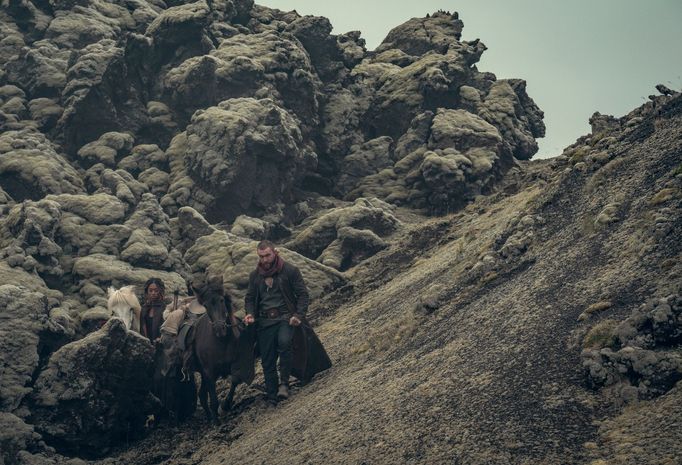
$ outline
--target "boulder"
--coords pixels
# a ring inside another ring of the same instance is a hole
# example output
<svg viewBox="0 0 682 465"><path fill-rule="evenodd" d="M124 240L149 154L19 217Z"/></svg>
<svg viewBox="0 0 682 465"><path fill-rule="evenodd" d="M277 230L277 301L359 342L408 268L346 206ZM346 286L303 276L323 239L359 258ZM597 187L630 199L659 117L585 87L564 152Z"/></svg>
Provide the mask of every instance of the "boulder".
<svg viewBox="0 0 682 465"><path fill-rule="evenodd" d="M373 174L365 175L346 195L347 200L372 196L399 205L406 205L432 213L440 214L456 210L492 186L501 175L510 162L510 157L506 151L503 139L495 127L476 115L463 110L438 109L435 113L427 112L415 117L408 131L397 143L394 156L397 161L390 166L383 164L384 168Z"/></svg>
<svg viewBox="0 0 682 465"><path fill-rule="evenodd" d="M53 129L63 112L63 108L61 107L56 99L46 98L36 98L28 102L28 106L31 119L36 122L39 129L44 132Z"/></svg>
<svg viewBox="0 0 682 465"><path fill-rule="evenodd" d="M306 128L314 128L318 123L319 96L321 84L308 55L299 42L292 37L272 32L258 34L240 34L222 41L218 48L205 55L190 58L167 73L163 81L164 93L172 103L173 108L188 119L197 109L210 107L230 98L247 97L270 97L277 105L285 108L298 117Z"/></svg>
<svg viewBox="0 0 682 465"><path fill-rule="evenodd" d="M145 185L149 191L160 199L168 192L170 184L170 176L168 172L152 167L145 170L138 175L138 181Z"/></svg>
<svg viewBox="0 0 682 465"><path fill-rule="evenodd" d="M457 110L439 109L436 113L431 125L431 134L427 145L430 150L453 148L461 152L474 148L481 147L495 149L502 141L502 137L496 128L476 115L463 110Z"/></svg>
<svg viewBox="0 0 682 465"><path fill-rule="evenodd" d="M266 232L268 228L268 223L258 218L255 218L244 215L240 215L234 220L230 233L238 236L255 240L260 240L266 237Z"/></svg>
<svg viewBox="0 0 682 465"><path fill-rule="evenodd" d="M608 388L614 398L622 402L631 402L639 400L647 400L664 394L674 387L677 382L682 379L682 356L674 352L660 352L629 346L617 351L607 348L599 350L586 350L582 352L583 366L590 384L594 388Z"/></svg>
<svg viewBox="0 0 682 465"><path fill-rule="evenodd" d="M649 349L669 347L673 347L682 342L682 298L676 294L651 300L637 309L616 328L615 334L621 346L635 346Z"/></svg>
<svg viewBox="0 0 682 465"><path fill-rule="evenodd" d="M185 161L185 153L190 150L187 131L183 131L173 138L171 144L166 152L168 157L170 168L170 172L168 180L169 184L168 190L161 199L160 203L166 213L170 216L177 216L179 209L185 206L189 206L194 209L201 212L205 212L214 199L203 187L201 183L195 183L188 171L187 165Z"/></svg>
<svg viewBox="0 0 682 465"><path fill-rule="evenodd" d="M453 15L448 12L439 11L424 18L413 18L392 29L376 50L377 54L390 49L397 49L409 55L421 56L430 51L434 51L441 54L445 54L450 46L460 40L464 25L456 11Z"/></svg>
<svg viewBox="0 0 682 465"><path fill-rule="evenodd" d="M615 341L615 347L607 347L599 349L586 349L581 354L584 369L590 386L596 389L606 388L611 397L618 403L654 398L666 393L682 378L682 357L679 353L679 345L682 340L682 299L679 294L672 294L667 297L652 299L634 310L631 315L613 329L611 335Z"/></svg>
<svg viewBox="0 0 682 465"><path fill-rule="evenodd" d="M368 141L359 146L351 147L351 153L345 157L341 166L339 178L335 186L339 194L343 196L355 188L365 177L376 174L382 170L393 165L392 152L393 140L389 137L386 136Z"/></svg>
<svg viewBox="0 0 682 465"><path fill-rule="evenodd" d="M366 128L377 135L387 135L396 140L406 132L413 118L427 110L433 111L442 106L454 107L458 101L458 90L460 86L471 81L477 72L473 66L486 48L482 43L455 42L444 54L432 53L424 55L409 65L403 68L394 65L371 68L366 66L363 71L376 75L374 86L375 94L372 104L365 117ZM361 70L357 69L353 71L356 75Z"/></svg>
<svg viewBox="0 0 682 465"><path fill-rule="evenodd" d="M13 85L0 86L0 129L6 131L15 130L19 130L31 124L26 121L28 114L26 103L26 95L24 91Z"/></svg>
<svg viewBox="0 0 682 465"><path fill-rule="evenodd" d="M63 249L56 243L61 216L61 210L59 204L53 201L45 199L38 202L26 201L11 208L6 216L0 224L0 245L4 246L0 256L7 257L7 263L14 267L21 267L29 273L38 273L44 276L60 276L64 273L59 261Z"/></svg>
<svg viewBox="0 0 682 465"><path fill-rule="evenodd" d="M109 132L101 135L97 140L85 145L78 150L77 154L83 161L87 165L101 163L109 167L115 166L123 157L128 155L133 145L134 139L130 134L114 132Z"/></svg>
<svg viewBox="0 0 682 465"><path fill-rule="evenodd" d="M40 440L40 435L36 433L31 425L27 424L21 419L10 413L0 411L0 464L5 465L12 465L21 463L18 457L19 453L31 449L36 449Z"/></svg>
<svg viewBox="0 0 682 465"><path fill-rule="evenodd" d="M309 54L316 71L323 82L334 81L338 82L348 75L349 70L362 60L366 54L365 41L361 39L359 31L355 31L337 36L331 34L332 26L328 19L324 17L306 15L296 19L286 26L285 31L294 35L301 43Z"/></svg>
<svg viewBox="0 0 682 465"><path fill-rule="evenodd" d="M183 254L191 247L198 238L209 235L215 232L216 228L209 224L202 215L191 207L182 207L178 212L177 217L170 221L172 230L171 234L173 246L175 248Z"/></svg>
<svg viewBox="0 0 682 465"><path fill-rule="evenodd" d="M8 64L8 77L10 81L16 83L28 91L33 98L58 98L66 83L66 74L69 57L71 52L67 49L61 49L55 44L49 40L40 40L22 48L20 53L16 60Z"/></svg>
<svg viewBox="0 0 682 465"><path fill-rule="evenodd" d="M297 180L301 178L307 168L313 168L316 160L315 154L309 151L305 145L296 119L285 110L269 99L258 100L250 98L226 100L217 106L196 112L186 132L186 138L175 138L169 151L170 155L177 151L183 156L184 166L171 166L178 181L172 183L168 197L174 197L177 207L188 205L177 204L178 200L188 202L190 206L205 214L209 220L232 220L242 213L251 214L262 213L291 198L293 188ZM194 195L195 190L208 193L210 204L202 205L193 199L202 199L201 195ZM188 184L178 182L184 177L179 174L182 169L190 179ZM165 209L169 202L165 197L161 202Z"/></svg>
<svg viewBox="0 0 682 465"><path fill-rule="evenodd" d="M64 147L67 153L74 154L85 144L95 141L107 132L119 132L124 129L129 133L133 134L148 121L146 106L142 102L141 94L137 87L137 80L130 76L123 49L113 40L105 39L89 45L75 53L70 60L66 78L67 82L62 94L64 110L57 127L64 137Z"/></svg>
<svg viewBox="0 0 682 465"><path fill-rule="evenodd" d="M350 88L344 88L339 85L332 84L323 89L326 96L324 105L322 109L322 126L320 132L323 150L320 156L319 170L326 176L335 176L339 168L343 166L343 159L350 151L353 146L361 145L365 140L361 127L362 118L369 108L372 100L372 91L365 85L355 85Z"/></svg>
<svg viewBox="0 0 682 465"><path fill-rule="evenodd" d="M30 291L25 288L9 284L2 284L0 289L0 411L13 412L17 410L26 396L31 392L34 374L40 363L41 339L41 332L48 330L48 303L46 297L41 293Z"/></svg>
<svg viewBox="0 0 682 465"><path fill-rule="evenodd" d="M132 231L128 240L123 246L120 255L123 260L135 266L145 268L170 270L175 269L182 269L182 261L179 253L171 250L171 229L168 216L162 210L155 196L148 193L143 195L136 209L124 225Z"/></svg>
<svg viewBox="0 0 682 465"><path fill-rule="evenodd" d="M481 103L477 105L479 115L498 129L504 140L509 145L512 156L523 161L529 159L537 152L538 148L535 138L544 137L545 133L545 127L542 120L544 115L534 102L526 93L526 83L522 80L501 80L493 83L489 91Z"/></svg>
<svg viewBox="0 0 682 465"><path fill-rule="evenodd" d="M188 36L200 36L204 28L208 25L211 9L206 1L189 2L168 8L163 11L150 23L145 32L146 35L152 37L156 44L167 46L177 46L181 45L188 40Z"/></svg>
<svg viewBox="0 0 682 465"><path fill-rule="evenodd" d="M248 30L255 33L259 33L269 31L283 31L287 25L301 17L295 10L291 11L284 11L277 9L269 8L255 3L250 12L251 19L247 23Z"/></svg>
<svg viewBox="0 0 682 465"><path fill-rule="evenodd" d="M140 201L143 195L148 192L148 187L144 184L136 180L128 171L120 169L114 170L107 168L102 164L98 163L87 170L85 174L85 182L88 189L93 195L102 194L113 196L125 204L126 211L135 208Z"/></svg>
<svg viewBox="0 0 682 465"><path fill-rule="evenodd" d="M169 172L168 157L164 151L155 144L142 144L131 148L129 154L119 161L117 167L126 171L135 176L147 170L154 168L158 170Z"/></svg>
<svg viewBox="0 0 682 465"><path fill-rule="evenodd" d="M78 173L56 149L53 143L49 141L45 135L31 128L18 131L6 131L0 135L0 184L3 188L15 201L20 202L26 199L37 200L49 194L78 194L84 192L84 186Z"/></svg>
<svg viewBox="0 0 682 465"><path fill-rule="evenodd" d="M172 111L166 104L156 101L149 101L146 108L148 117L147 121L142 124L136 135L136 139L139 144L154 145L159 145L165 149L178 131L178 126L175 120L175 117Z"/></svg>
<svg viewBox="0 0 682 465"><path fill-rule="evenodd" d="M285 247L332 268L343 270L350 268L362 260L371 256L388 245L381 237L386 237L397 231L401 224L399 220L391 213L394 207L377 199L369 199L359 198L352 206L335 208L303 223L303 229L293 240L286 243Z"/></svg>
<svg viewBox="0 0 682 465"><path fill-rule="evenodd" d="M60 451L71 453L83 453L98 456L105 455L110 448L131 436L135 437L142 433L148 415L153 414L157 408L157 402L150 392L152 385L153 347L146 338L125 328L124 323L118 319L111 319L99 330L78 341L65 345L51 356L49 362L36 381L32 396L33 407L32 416L36 429L41 433L47 442Z"/></svg>
<svg viewBox="0 0 682 465"><path fill-rule="evenodd" d="M78 2L67 0L57 0L52 3L54 17L45 31L45 39L63 49L81 49L101 40L116 39L124 33L130 31L144 31L150 21L154 19L161 8L153 3L136 0L120 4L98 0L86 0Z"/></svg>
<svg viewBox="0 0 682 465"><path fill-rule="evenodd" d="M63 211L72 213L95 225L111 225L119 222L125 217L126 211L126 205L116 197L103 193L91 195L73 195L69 194L55 195L50 195L45 199L58 203Z"/></svg>
<svg viewBox="0 0 682 465"><path fill-rule="evenodd" d="M178 289L182 291L186 289L185 279L177 272L170 272L144 268L137 268L126 262L120 260L115 256L98 253L93 253L87 256L76 258L73 262L72 272L76 278L82 280L83 285L88 282L93 283L100 287L105 288L110 285L117 287L124 285L136 285L139 289L143 288L145 282L152 277L157 277L163 280L168 292Z"/></svg>

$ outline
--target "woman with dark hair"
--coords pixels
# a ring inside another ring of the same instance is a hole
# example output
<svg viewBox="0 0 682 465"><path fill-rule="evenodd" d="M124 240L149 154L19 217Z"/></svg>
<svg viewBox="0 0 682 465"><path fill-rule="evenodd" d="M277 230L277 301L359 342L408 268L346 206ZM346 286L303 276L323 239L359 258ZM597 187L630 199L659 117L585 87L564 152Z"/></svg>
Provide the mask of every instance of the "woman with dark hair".
<svg viewBox="0 0 682 465"><path fill-rule="evenodd" d="M144 302L142 306L140 318L141 333L145 336L152 342L159 338L160 334L160 328L163 322L163 313L166 305L165 298L165 286L162 280L158 278L151 278L145 283L144 290Z"/></svg>

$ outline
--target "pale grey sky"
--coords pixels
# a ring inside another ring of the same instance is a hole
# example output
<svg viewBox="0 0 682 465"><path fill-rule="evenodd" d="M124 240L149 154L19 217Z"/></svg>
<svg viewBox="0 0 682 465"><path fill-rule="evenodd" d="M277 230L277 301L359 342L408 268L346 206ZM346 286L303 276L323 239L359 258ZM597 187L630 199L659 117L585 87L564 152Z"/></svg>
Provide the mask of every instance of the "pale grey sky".
<svg viewBox="0 0 682 465"><path fill-rule="evenodd" d="M439 9L459 12L464 24L462 40L481 39L488 48L478 65L479 70L494 72L498 78L522 78L528 82L527 91L545 113L546 137L539 140L540 150L535 158L555 156L580 136L589 132L588 118L596 111L617 116L622 116L646 101L648 95L658 93L653 87L660 82L678 91L682 86L682 0L459 0L255 0L259 4L287 11L295 9L301 15L311 14L329 18L336 34L360 29L369 49L373 50L392 28L413 17L422 17Z"/></svg>

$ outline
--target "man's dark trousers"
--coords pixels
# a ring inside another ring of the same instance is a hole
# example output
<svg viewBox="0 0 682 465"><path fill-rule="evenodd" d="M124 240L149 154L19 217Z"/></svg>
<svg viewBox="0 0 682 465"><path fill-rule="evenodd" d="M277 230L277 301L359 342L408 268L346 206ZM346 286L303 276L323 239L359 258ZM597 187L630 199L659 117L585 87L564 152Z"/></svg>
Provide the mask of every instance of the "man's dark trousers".
<svg viewBox="0 0 682 465"><path fill-rule="evenodd" d="M266 386L266 390L268 397L275 398L278 387L280 383L288 386L292 363L292 342L294 329L285 319L271 324L266 323L259 326L257 333L258 342L262 363ZM277 370L277 360L279 357L279 381Z"/></svg>

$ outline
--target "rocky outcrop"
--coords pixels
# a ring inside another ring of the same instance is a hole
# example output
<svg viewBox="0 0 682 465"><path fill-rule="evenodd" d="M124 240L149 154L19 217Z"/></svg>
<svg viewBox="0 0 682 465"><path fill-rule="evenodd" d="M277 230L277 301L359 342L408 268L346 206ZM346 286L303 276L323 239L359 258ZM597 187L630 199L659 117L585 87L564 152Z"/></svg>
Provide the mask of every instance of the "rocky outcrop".
<svg viewBox="0 0 682 465"><path fill-rule="evenodd" d="M640 307L629 317L612 329L610 338L604 338L614 346L587 350L582 353L583 365L591 386L595 388L606 388L616 400L627 402L649 399L665 394L682 378L682 358L676 350L682 342L682 298L678 295L671 295L665 298L653 299Z"/></svg>
<svg viewBox="0 0 682 465"><path fill-rule="evenodd" d="M464 110L449 110L441 109L435 114L427 112L415 118L408 132L398 141L393 157L397 160L389 167L385 160L382 168L360 179L352 190L346 194L347 199L362 196L375 196L395 204L408 206L433 213L443 213L459 209L467 202L490 189L506 170L510 161L502 136L496 128L481 118ZM342 175L341 181L345 181L348 175ZM352 155L352 162L358 156Z"/></svg>
<svg viewBox="0 0 682 465"><path fill-rule="evenodd" d="M62 94L64 110L58 124L59 131L63 134L65 150L69 153L74 153L85 144L93 141L108 132L127 130L134 133L147 121L146 107L141 100L140 90L135 86L136 80L128 74L128 68L123 50L113 39L104 39L98 42L88 45L71 57L66 77L66 85Z"/></svg>
<svg viewBox="0 0 682 465"><path fill-rule="evenodd" d="M0 242L4 247L1 254L6 260L7 264L13 267L19 267L31 273L39 273L45 276L60 276L64 273L59 262L59 258L64 251L55 241L61 217L61 210L58 203L48 200L42 200L35 203L29 201L16 206L9 211L4 221L0 225L4 240Z"/></svg>
<svg viewBox="0 0 682 465"><path fill-rule="evenodd" d="M424 18L413 18L392 29L377 49L376 53L397 49L408 55L420 56L430 51L435 51L441 54L446 53L449 47L460 41L464 23L460 20L457 12L451 15L447 12L439 11Z"/></svg>
<svg viewBox="0 0 682 465"><path fill-rule="evenodd" d="M35 452L44 449L44 445L39 434L35 432L33 427L14 415L0 411L0 463L10 465L28 463L36 463L33 461L40 458L34 456L29 451Z"/></svg>
<svg viewBox="0 0 682 465"><path fill-rule="evenodd" d="M36 381L32 396L32 417L38 431L60 450L65 452L98 455L105 454L110 447L130 434L140 435L148 415L155 412L156 402L150 393L153 358L153 348L147 339L126 329L121 320L112 319L100 330L76 342L66 345L53 354L45 370L41 372Z"/></svg>
<svg viewBox="0 0 682 465"><path fill-rule="evenodd" d="M13 285L5 284L0 287L0 327L1 343L0 358L2 362L2 375L0 382L0 411L7 412L14 412L19 408L22 401L31 391L32 378L39 365L41 348L40 333L47 330L48 326L47 318L48 312L47 300L44 295L26 290Z"/></svg>
<svg viewBox="0 0 682 465"><path fill-rule="evenodd" d="M302 177L308 167L314 169L316 157L305 145L297 121L285 110L269 99L258 100L250 98L227 100L214 107L195 113L185 135L174 140L168 152L184 163L179 168L173 167L171 190L161 204L166 208L170 205L181 206L185 193L200 200L189 204L215 221L222 218L231 221L241 213L270 212L291 198L295 182ZM204 195L193 195L195 187ZM171 197L176 205L171 204Z"/></svg>
<svg viewBox="0 0 682 465"><path fill-rule="evenodd" d="M164 91L174 106L189 116L197 109L211 107L226 99L242 97L270 98L296 115L307 128L311 129L317 125L318 99L320 83L305 51L295 39L271 31L258 34L240 34L222 41L219 46L208 54L191 58L169 71L164 80Z"/></svg>
<svg viewBox="0 0 682 465"><path fill-rule="evenodd" d="M383 238L389 236L398 230L401 224L399 220L391 213L394 207L377 199L369 199L359 198L352 206L335 208L327 212L323 212L316 218L311 218L302 224L302 231L291 241L286 243L286 247L323 264L343 271L355 265L385 248L388 244Z"/></svg>
<svg viewBox="0 0 682 465"><path fill-rule="evenodd" d="M0 419L17 433L0 437L5 463L62 463L50 446L70 454L101 454L121 440L124 431L137 431L150 404L145 403L149 346L111 320L106 304L106 288L133 284L140 290L150 276L164 279L167 291L186 291L186 280L194 272L223 276L224 286L240 309L248 278L257 261L255 242L267 238L282 243L282 255L301 269L314 301L339 288L349 290L349 276L390 251L392 241L421 213L440 214L458 210L483 193L491 192L516 159L529 159L537 148L533 138L543 135L542 113L528 96L522 80L499 80L475 67L486 47L479 41L461 41L463 23L456 14L442 12L411 20L393 30L375 52L368 51L359 31L335 35L328 19L258 6L251 0L188 1L10 0L0 12L0 256L0 273L3 326L0 410L12 413ZM623 203L613 200L616 210L605 210L604 229L622 219ZM123 395L126 388L138 407Z"/></svg>
<svg viewBox="0 0 682 465"><path fill-rule="evenodd" d="M32 128L27 128L16 131L7 131L0 135L0 182L5 192L15 201L20 202L26 199L38 200L49 194L78 194L84 192L84 188L82 178L63 156L58 153L54 144L42 133Z"/></svg>

